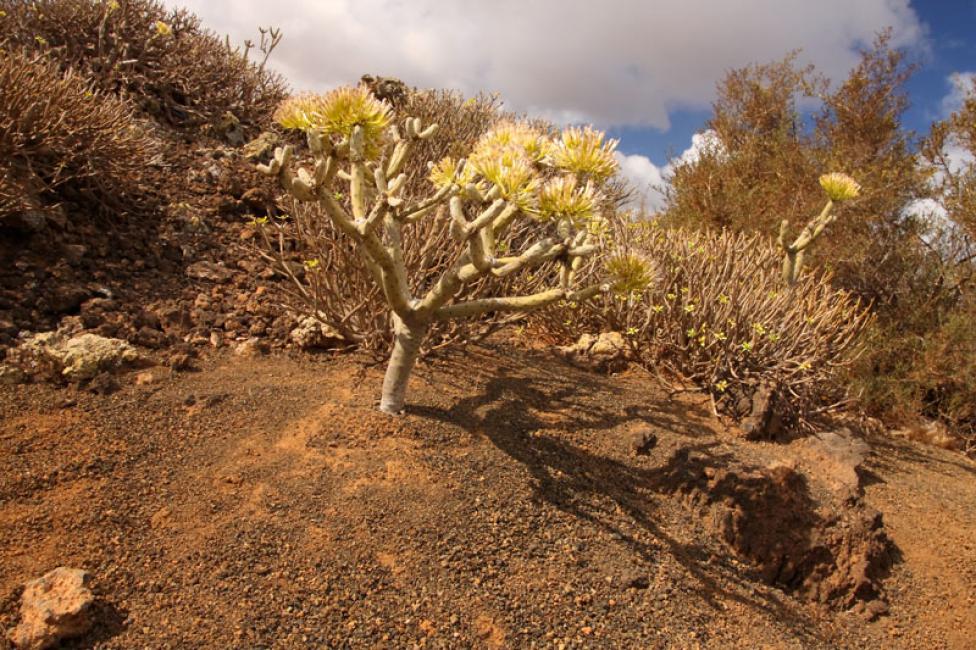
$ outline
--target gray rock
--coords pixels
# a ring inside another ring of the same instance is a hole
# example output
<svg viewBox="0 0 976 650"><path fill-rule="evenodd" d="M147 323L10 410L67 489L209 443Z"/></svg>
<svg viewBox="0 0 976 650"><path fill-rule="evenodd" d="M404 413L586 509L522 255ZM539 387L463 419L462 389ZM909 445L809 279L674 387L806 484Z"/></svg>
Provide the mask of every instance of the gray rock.
<svg viewBox="0 0 976 650"><path fill-rule="evenodd" d="M855 496L860 493L860 480L857 470L863 463L870 451L869 445L863 440L856 437L849 429L843 428L832 431L823 431L796 442L792 446L796 451L797 457L812 474L822 480L841 497Z"/></svg>

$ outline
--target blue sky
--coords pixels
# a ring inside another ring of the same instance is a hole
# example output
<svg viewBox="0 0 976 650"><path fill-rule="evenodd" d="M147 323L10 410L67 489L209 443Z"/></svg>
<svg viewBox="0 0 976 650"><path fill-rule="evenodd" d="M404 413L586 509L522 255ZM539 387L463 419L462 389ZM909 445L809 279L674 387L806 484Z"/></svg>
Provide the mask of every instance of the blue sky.
<svg viewBox="0 0 976 650"><path fill-rule="evenodd" d="M954 90L950 77L955 73L976 72L976 0L917 0L909 3L923 28L923 35L919 42L907 48L909 57L921 66L908 85L912 104L904 117L905 126L921 134L927 133L932 122L944 118L946 111L945 100ZM679 109L670 112L671 123L668 129L624 127L607 129L610 133L621 140L620 149L627 154L641 154L649 157L656 165L665 165L670 154L679 154L687 148L693 134L700 129L710 116L710 110L706 107L694 109Z"/></svg>
<svg viewBox="0 0 976 650"><path fill-rule="evenodd" d="M299 90L322 90L355 82L365 73L399 77L412 86L458 89L469 95L481 91L498 92L510 108L563 123L590 122L620 138L622 172L641 190L666 182L668 156L694 153L693 138L708 118L716 84L730 68L782 59L790 50L800 50L800 64L812 63L829 78L841 81L858 59L858 48L868 45L879 31L891 26L894 45L904 48L922 66L909 87L913 101L905 123L923 134L933 120L944 116L951 74L976 72L976 0L600 0L274 0L163 0L196 12L208 27L239 42L254 37L258 25L280 26L286 36L270 62Z"/></svg>

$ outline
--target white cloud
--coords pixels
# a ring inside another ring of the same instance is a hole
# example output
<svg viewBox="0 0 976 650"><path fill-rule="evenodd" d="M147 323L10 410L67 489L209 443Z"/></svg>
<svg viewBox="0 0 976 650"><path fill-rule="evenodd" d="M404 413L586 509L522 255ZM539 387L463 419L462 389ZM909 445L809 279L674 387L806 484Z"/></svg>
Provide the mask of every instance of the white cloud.
<svg viewBox="0 0 976 650"><path fill-rule="evenodd" d="M709 129L702 132L696 133L692 136L691 145L680 155L670 161L667 168L669 173L675 167L681 164L693 163L698 161L703 153L714 153L720 155L725 154L725 149L716 131Z"/></svg>
<svg viewBox="0 0 976 650"><path fill-rule="evenodd" d="M946 116L958 110L962 105L965 98L976 90L976 72L955 72L948 76L946 80L950 88L950 92L943 98L942 103L943 114Z"/></svg>
<svg viewBox="0 0 976 650"><path fill-rule="evenodd" d="M925 222L935 225L945 224L948 220L948 213L945 207L938 201L932 198L926 198L912 201L901 211L904 216L916 217Z"/></svg>
<svg viewBox="0 0 976 650"><path fill-rule="evenodd" d="M648 211L654 211L662 207L664 202L663 190L665 186L662 169L653 163L648 157L638 154L628 155L617 152L616 156L620 169L621 176L629 183L636 193L634 207L644 206Z"/></svg>
<svg viewBox="0 0 976 650"><path fill-rule="evenodd" d="M299 89L320 89L356 81L363 72L398 77L418 87L454 87L470 94L480 90L500 92L510 107L562 120L586 120L605 126L624 124L668 128L668 111L683 107L707 107L713 96L715 82L731 67L777 59L793 49L803 48L802 61L811 62L832 77L842 77L857 60L856 48L870 41L879 30L892 25L895 45L917 45L923 39L923 29L908 0L737 0L731 3L708 0L606 0L588 3L581 0L410 0L165 0L172 6L185 6L201 16L207 26L239 42L256 34L256 25L279 25L286 36L271 61Z"/></svg>
<svg viewBox="0 0 976 650"><path fill-rule="evenodd" d="M723 153L724 148L715 130L707 130L693 135L690 146L662 167L655 165L648 157L638 154L628 155L617 152L616 156L623 178L628 181L636 192L635 207L643 203L644 207L651 211L657 210L663 207L666 190L675 167L681 164L696 162L704 152Z"/></svg>

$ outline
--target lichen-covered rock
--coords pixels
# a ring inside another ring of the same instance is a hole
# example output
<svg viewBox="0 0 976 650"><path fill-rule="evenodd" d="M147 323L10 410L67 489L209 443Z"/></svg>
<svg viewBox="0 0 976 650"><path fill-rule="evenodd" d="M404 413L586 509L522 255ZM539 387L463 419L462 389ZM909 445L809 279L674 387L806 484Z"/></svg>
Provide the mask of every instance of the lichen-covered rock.
<svg viewBox="0 0 976 650"><path fill-rule="evenodd" d="M20 367L43 374L56 374L70 381L88 380L103 372L115 370L128 365L137 365L145 360L135 348L124 340L109 338L90 333L81 334L70 338L60 332L44 332L25 339L9 356L19 361Z"/></svg>
<svg viewBox="0 0 976 650"><path fill-rule="evenodd" d="M309 316L302 318L289 335L290 341L297 347L302 350L329 349L342 345L345 341L341 334L313 317Z"/></svg>
<svg viewBox="0 0 976 650"><path fill-rule="evenodd" d="M604 372L619 372L625 368L632 356L631 350L623 336L618 332L605 332L598 335L583 334L575 345L558 348L558 352L575 365Z"/></svg>
<svg viewBox="0 0 976 650"><path fill-rule="evenodd" d="M268 346L266 342L258 338L252 337L236 345L234 349L235 354L239 356L253 358L262 356L268 353Z"/></svg>
<svg viewBox="0 0 976 650"><path fill-rule="evenodd" d="M81 569L60 567L26 584L22 597L20 624L9 633L9 638L15 647L22 650L41 650L52 647L61 640L85 634L93 626L92 609L94 597L88 586L89 575Z"/></svg>

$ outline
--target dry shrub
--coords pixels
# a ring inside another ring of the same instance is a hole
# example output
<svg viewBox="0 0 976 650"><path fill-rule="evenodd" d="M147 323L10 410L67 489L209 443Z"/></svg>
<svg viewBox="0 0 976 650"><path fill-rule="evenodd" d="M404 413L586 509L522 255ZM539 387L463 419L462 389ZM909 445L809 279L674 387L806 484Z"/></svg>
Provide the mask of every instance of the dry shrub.
<svg viewBox="0 0 976 650"><path fill-rule="evenodd" d="M792 288L783 285L781 251L769 240L757 234L662 228L655 222L642 221L619 225L616 235L617 259L634 254L653 264L657 277L644 291L627 295L612 294L584 305L565 304L561 310L540 315L548 331L558 333L567 341L586 331L616 331L624 333L640 363L649 369L666 368L711 394L720 410L736 416L743 416L742 396L749 396L760 384L770 384L785 398L793 424L802 424L816 413L828 410L842 397L838 371L849 363L858 350L858 336L870 319L867 312L846 292L832 288L829 276L807 273Z"/></svg>
<svg viewBox="0 0 976 650"><path fill-rule="evenodd" d="M235 119L247 132L266 123L274 107L285 95L284 79L248 57L250 46L239 50L202 27L196 17L184 10L168 9L155 0L0 0L0 10L6 13L0 20L0 47L7 50L26 49L48 54L65 68L75 68L90 78L101 91L132 98L134 102L161 122L182 128L233 128ZM269 32L263 31L261 47L266 52L272 48Z"/></svg>
<svg viewBox="0 0 976 650"><path fill-rule="evenodd" d="M285 218L260 219L263 248L260 252L291 280L288 292L293 310L313 316L340 334L351 345L368 350L387 350L392 338L388 305L350 238L338 230L316 204L284 199ZM419 143L403 169L408 178L405 195L414 198L430 194L427 161L437 161L446 156L459 157L472 149L479 137L501 121L515 117L502 111L497 96L481 95L466 99L461 93L439 90L409 91L404 102L395 108L398 117L417 116L426 124L439 124L436 135ZM450 218L438 213L403 227L402 240L403 254L413 295L423 295L431 282L456 261L461 251L450 231ZM477 320L436 323L432 326L425 353L461 341L477 340L504 324L525 317L517 314L492 316ZM465 287L463 296L512 295L515 290L526 293L525 278L481 280ZM520 249L526 238L526 229L516 221L499 248ZM533 278L541 284L542 273Z"/></svg>
<svg viewBox="0 0 976 650"><path fill-rule="evenodd" d="M57 64L46 59L19 53L0 53L0 220L6 221L18 212L40 207L39 202L68 200L90 207L123 211L135 209L146 200L141 183L144 170L151 162L153 143L134 121L129 106L117 98L93 91L89 83L72 70L62 74Z"/></svg>

